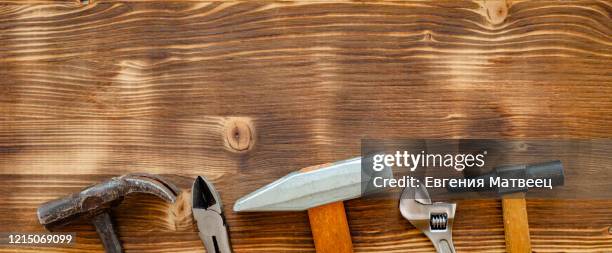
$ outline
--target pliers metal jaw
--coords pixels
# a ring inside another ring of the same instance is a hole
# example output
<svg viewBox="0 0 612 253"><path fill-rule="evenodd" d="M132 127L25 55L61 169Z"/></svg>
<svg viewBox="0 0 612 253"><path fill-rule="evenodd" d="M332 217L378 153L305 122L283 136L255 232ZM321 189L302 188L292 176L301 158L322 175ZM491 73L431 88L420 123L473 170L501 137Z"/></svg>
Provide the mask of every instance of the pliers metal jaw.
<svg viewBox="0 0 612 253"><path fill-rule="evenodd" d="M192 190L192 210L194 218L196 221L199 232L199 235L208 253L232 253L228 231L223 214L221 199L214 187L205 177L198 176L193 185Z"/></svg>
<svg viewBox="0 0 612 253"><path fill-rule="evenodd" d="M424 185L422 184L417 187L406 187L402 194L399 207L401 213L404 218L410 221L410 223L423 232L432 242L438 253L455 253L452 237L452 228L456 207L455 203L436 202L432 203L431 199Z"/></svg>

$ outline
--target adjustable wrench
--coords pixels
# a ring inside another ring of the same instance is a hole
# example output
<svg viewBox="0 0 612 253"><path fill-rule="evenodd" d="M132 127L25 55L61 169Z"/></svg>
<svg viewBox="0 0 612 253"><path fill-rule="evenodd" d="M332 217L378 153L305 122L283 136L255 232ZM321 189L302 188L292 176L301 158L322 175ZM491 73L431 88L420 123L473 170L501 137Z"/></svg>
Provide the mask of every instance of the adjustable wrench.
<svg viewBox="0 0 612 253"><path fill-rule="evenodd" d="M431 240L438 253L456 253L452 241L452 226L456 207L456 203L450 203L438 202L432 203L431 199L424 185L421 183L419 187L406 187L401 195L399 207L401 213L404 218L421 231Z"/></svg>

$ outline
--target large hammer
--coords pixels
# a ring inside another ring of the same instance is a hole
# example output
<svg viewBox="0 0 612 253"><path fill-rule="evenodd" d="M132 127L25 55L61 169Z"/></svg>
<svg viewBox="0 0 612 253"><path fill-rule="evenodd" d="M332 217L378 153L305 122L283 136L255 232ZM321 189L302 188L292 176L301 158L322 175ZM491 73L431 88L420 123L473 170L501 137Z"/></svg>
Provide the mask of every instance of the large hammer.
<svg viewBox="0 0 612 253"><path fill-rule="evenodd" d="M238 212L251 211L300 211L307 210L316 250L319 253L344 253L353 252L352 243L344 206L342 201L362 197L363 188L373 177L362 174L360 157L335 163L312 166L291 173L239 199L234 206L234 211ZM392 178L392 172L390 168L384 168L377 176L384 178Z"/></svg>
<svg viewBox="0 0 612 253"><path fill-rule="evenodd" d="M507 252L512 253L522 253L531 252L531 246L528 221L528 216L526 207L525 194L530 188L524 187L498 187L494 188L484 187L470 190L483 191L495 191L502 197L502 203L504 226ZM551 186L564 185L564 173L561 161L550 161L536 164L502 166L494 168L492 172L474 177L477 179L482 179L488 182L491 178L510 179L549 179ZM471 189L457 188L449 188L449 191L467 191Z"/></svg>

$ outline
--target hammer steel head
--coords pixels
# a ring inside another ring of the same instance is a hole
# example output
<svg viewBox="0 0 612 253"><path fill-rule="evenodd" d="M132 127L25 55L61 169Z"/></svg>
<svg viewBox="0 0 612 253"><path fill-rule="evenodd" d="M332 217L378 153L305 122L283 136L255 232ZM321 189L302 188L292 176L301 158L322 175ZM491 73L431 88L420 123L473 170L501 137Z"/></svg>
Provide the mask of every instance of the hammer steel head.
<svg viewBox="0 0 612 253"><path fill-rule="evenodd" d="M311 167L291 173L243 197L236 202L233 209L237 212L252 211L301 211L325 204L357 198L361 196L363 191L362 186L372 178L364 176L361 167L361 157L355 158L334 163L319 166ZM385 178L393 178L391 168L385 168L376 175Z"/></svg>
<svg viewBox="0 0 612 253"><path fill-rule="evenodd" d="M149 174L140 173L138 174L129 174L112 178L103 182L88 187L77 193L72 194L63 198L47 202L43 204L38 208L37 213L40 223L49 229L56 226L64 225L82 216L94 217L111 207L119 204L125 196L131 193L145 193L154 195L168 202L174 203L180 191L176 186L160 177Z"/></svg>
<svg viewBox="0 0 612 253"><path fill-rule="evenodd" d="M562 161L556 160L541 163L533 164L510 165L495 167L492 172L474 177L474 179L482 179L487 181L491 178L499 177L501 179L549 179L551 186L556 186L563 185L565 179ZM526 192L530 189L526 187L499 187L495 188L487 187L476 188L454 187L447 187L447 190L451 192L485 191L495 191L499 194L504 194L518 192Z"/></svg>

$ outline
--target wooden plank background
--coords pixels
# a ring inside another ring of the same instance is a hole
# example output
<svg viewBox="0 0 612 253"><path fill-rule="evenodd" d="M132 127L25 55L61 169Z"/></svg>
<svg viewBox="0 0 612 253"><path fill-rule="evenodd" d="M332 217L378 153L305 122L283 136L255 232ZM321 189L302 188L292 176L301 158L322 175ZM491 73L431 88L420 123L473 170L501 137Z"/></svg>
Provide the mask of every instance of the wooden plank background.
<svg viewBox="0 0 612 253"><path fill-rule="evenodd" d="M300 2L236 2L91 0L88 5L72 0L0 0L0 231L43 231L34 214L39 204L111 176L135 171L165 174L186 190L196 175L204 175L213 180L222 194L235 252L314 252L306 212L234 214L230 211L235 199L295 169L359 155L361 138L612 138L612 1L514 1ZM534 252L612 252L612 200L529 200L528 207ZM145 196L133 196L114 212L126 252L203 252L184 199L171 206ZM399 215L396 201L349 200L346 205L356 252L434 252L431 243ZM500 202L493 200L472 200L459 203L454 235L457 252L504 252L504 239ZM83 222L65 229L79 232L75 248L13 248L0 246L0 252L103 252L92 225Z"/></svg>

